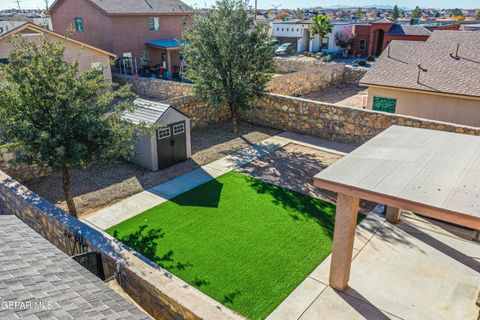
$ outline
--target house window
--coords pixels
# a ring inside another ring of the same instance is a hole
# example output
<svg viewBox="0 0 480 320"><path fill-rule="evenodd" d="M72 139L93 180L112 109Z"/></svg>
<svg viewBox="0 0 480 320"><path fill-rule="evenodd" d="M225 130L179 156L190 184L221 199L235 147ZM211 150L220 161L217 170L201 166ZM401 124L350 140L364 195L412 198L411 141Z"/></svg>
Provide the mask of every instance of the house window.
<svg viewBox="0 0 480 320"><path fill-rule="evenodd" d="M287 28L287 33L289 30L289 28Z"/></svg>
<svg viewBox="0 0 480 320"><path fill-rule="evenodd" d="M149 63L149 52L147 51L141 51L141 65L144 66L148 65Z"/></svg>
<svg viewBox="0 0 480 320"><path fill-rule="evenodd" d="M149 17L148 20L149 31L154 32L156 32L160 30L160 24L159 17Z"/></svg>
<svg viewBox="0 0 480 320"><path fill-rule="evenodd" d="M359 50L364 51L366 50L367 40L365 39L361 39L359 43Z"/></svg>
<svg viewBox="0 0 480 320"><path fill-rule="evenodd" d="M284 28L282 28L282 31L284 31Z"/></svg>
<svg viewBox="0 0 480 320"><path fill-rule="evenodd" d="M277 26L277 31L279 31L279 28Z"/></svg>
<svg viewBox="0 0 480 320"><path fill-rule="evenodd" d="M328 49L329 45L329 37L323 37L322 40L322 49Z"/></svg>
<svg viewBox="0 0 480 320"><path fill-rule="evenodd" d="M84 31L83 18L79 17L77 17L74 19L75 25L75 31L78 32L82 32Z"/></svg>
<svg viewBox="0 0 480 320"><path fill-rule="evenodd" d="M395 113L396 109L397 101L397 99L396 99L374 96L373 103L373 110L378 111L391 113Z"/></svg>
<svg viewBox="0 0 480 320"><path fill-rule="evenodd" d="M185 128L184 124L181 124L173 126L173 134L176 135L184 133L185 129Z"/></svg>
<svg viewBox="0 0 480 320"><path fill-rule="evenodd" d="M182 19L182 23L183 29L187 29L189 25L189 20L188 16L184 16Z"/></svg>
<svg viewBox="0 0 480 320"><path fill-rule="evenodd" d="M158 139L164 139L170 137L170 129L168 126L167 128L159 129L158 132Z"/></svg>

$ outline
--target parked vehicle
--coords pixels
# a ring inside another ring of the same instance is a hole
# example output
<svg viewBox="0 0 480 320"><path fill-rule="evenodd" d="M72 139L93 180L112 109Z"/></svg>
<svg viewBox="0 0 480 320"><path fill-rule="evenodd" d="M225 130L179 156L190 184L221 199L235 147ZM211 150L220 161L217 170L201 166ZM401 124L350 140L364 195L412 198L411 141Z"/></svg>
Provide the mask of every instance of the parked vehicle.
<svg viewBox="0 0 480 320"><path fill-rule="evenodd" d="M292 55L295 53L295 49L292 43L285 43L281 45L276 49L275 54L277 56L285 56Z"/></svg>

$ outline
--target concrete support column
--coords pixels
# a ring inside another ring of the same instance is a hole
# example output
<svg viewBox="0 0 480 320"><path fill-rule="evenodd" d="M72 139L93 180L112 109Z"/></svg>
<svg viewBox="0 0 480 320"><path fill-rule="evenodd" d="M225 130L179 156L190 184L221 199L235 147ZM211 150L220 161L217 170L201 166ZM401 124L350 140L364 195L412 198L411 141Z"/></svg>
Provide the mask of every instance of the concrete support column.
<svg viewBox="0 0 480 320"><path fill-rule="evenodd" d="M343 292L348 286L353 250L355 231L357 220L359 204L359 198L346 195L339 193L337 199L337 203L335 224L330 272L329 282L330 286Z"/></svg>
<svg viewBox="0 0 480 320"><path fill-rule="evenodd" d="M399 222L401 214L401 209L388 206L387 205L386 216L386 220L390 223L395 224Z"/></svg>
<svg viewBox="0 0 480 320"><path fill-rule="evenodd" d="M167 49L167 70L168 68L170 78L173 78L173 69L172 64L171 51L168 51Z"/></svg>

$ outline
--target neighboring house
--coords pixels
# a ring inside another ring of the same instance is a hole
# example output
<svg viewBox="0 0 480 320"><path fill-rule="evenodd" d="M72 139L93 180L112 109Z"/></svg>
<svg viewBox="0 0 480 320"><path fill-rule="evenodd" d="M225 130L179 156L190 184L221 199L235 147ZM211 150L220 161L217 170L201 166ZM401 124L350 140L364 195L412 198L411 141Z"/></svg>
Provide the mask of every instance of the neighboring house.
<svg viewBox="0 0 480 320"><path fill-rule="evenodd" d="M135 73L143 66L151 66L158 65L168 69L170 75L179 72L181 64L180 57L180 47L177 40L182 39L183 32L190 24L193 13L193 9L179 0L56 0L50 8L54 31L65 34L68 29L73 27L73 38L114 53L119 57L123 71L127 70L130 73Z"/></svg>
<svg viewBox="0 0 480 320"><path fill-rule="evenodd" d="M352 24L346 23L333 23L334 27L333 32L326 35L322 38L322 44L320 47L320 42L319 35L315 35L314 37L310 37L309 27L311 23L311 20L294 20L290 21L274 22L272 25L272 36L278 40L281 44L286 43L292 43L297 49L297 53L308 52L317 52L321 51L327 53L336 53L341 51L341 48L336 45L335 34L341 32L352 33Z"/></svg>
<svg viewBox="0 0 480 320"><path fill-rule="evenodd" d="M352 31L355 36L355 42L351 49L352 53L366 56L368 55L379 56L391 41L397 40L420 41L426 41L429 37L432 31L437 30L459 30L461 25L457 23L443 24L433 24L419 25L414 21L403 23L398 23L384 18L370 22L372 23L355 24Z"/></svg>
<svg viewBox="0 0 480 320"><path fill-rule="evenodd" d="M396 113L423 118L480 127L480 32L462 31L434 31L427 42L393 41L375 64L360 81L361 85L368 86L368 109Z"/></svg>
<svg viewBox="0 0 480 320"><path fill-rule="evenodd" d="M7 63L8 61L9 54L12 48L12 44L9 40L10 36L17 34L27 38L32 41L37 41L43 38L46 38L51 41L57 41L62 42L65 46L65 61L69 63L77 60L79 64L79 71L82 72L94 68L103 68L104 75L106 79L111 80L110 60L116 57L114 54L105 51L75 40L67 38L64 36L28 22L23 22L23 23L5 33L0 34L0 63Z"/></svg>

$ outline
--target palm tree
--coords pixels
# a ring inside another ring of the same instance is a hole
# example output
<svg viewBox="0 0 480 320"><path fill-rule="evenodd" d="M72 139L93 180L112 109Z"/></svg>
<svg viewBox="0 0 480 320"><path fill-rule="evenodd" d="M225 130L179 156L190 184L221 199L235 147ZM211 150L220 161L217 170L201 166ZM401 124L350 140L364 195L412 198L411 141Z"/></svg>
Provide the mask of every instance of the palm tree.
<svg viewBox="0 0 480 320"><path fill-rule="evenodd" d="M312 22L309 27L310 36L313 37L318 34L319 35L320 47L320 52L322 48L323 37L327 34L331 33L333 30L333 26L329 18L325 15L318 14L313 17L312 18Z"/></svg>

